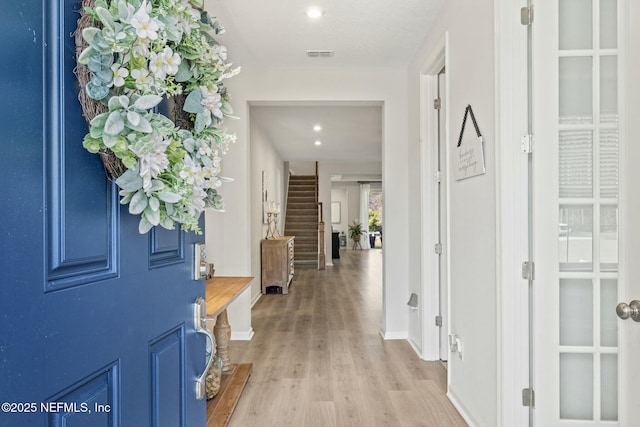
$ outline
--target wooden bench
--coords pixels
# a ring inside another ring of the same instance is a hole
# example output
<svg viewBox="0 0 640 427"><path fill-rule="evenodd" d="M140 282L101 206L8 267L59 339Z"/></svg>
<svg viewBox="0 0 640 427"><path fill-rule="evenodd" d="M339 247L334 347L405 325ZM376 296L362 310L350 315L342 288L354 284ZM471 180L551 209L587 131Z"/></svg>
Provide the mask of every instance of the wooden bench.
<svg viewBox="0 0 640 427"><path fill-rule="evenodd" d="M227 307L243 292L253 283L254 277L215 277L206 281L205 297L207 305L207 325L212 327L216 342L216 352L222 360L222 376L220 390L215 397L207 402L207 427L223 427L227 425L251 373L252 363L235 364L231 363L228 353L231 332L231 328L228 322Z"/></svg>

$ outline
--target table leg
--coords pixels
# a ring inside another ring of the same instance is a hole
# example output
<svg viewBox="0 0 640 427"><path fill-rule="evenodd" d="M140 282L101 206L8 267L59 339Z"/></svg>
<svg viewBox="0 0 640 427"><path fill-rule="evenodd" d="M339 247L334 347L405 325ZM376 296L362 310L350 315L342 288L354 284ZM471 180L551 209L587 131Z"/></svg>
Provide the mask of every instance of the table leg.
<svg viewBox="0 0 640 427"><path fill-rule="evenodd" d="M214 329L214 333L216 340L216 348L218 356L221 358L223 366L221 371L225 372L230 371L232 367L228 353L231 334L231 329L228 322L227 311L225 308L217 317L217 320Z"/></svg>

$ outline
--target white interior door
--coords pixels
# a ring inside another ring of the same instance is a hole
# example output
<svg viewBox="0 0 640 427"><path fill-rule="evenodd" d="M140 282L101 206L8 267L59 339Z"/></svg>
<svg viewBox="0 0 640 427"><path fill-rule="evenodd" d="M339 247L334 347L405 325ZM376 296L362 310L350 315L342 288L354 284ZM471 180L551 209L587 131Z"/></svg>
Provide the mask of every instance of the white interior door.
<svg viewBox="0 0 640 427"><path fill-rule="evenodd" d="M438 161L437 170L439 171L438 194L438 238L441 246L439 252L439 310L441 322L441 326L439 329L439 356L441 361L447 361L449 349L448 346L448 301L447 258L447 247L448 243L447 234L448 213L447 212L447 186L446 181L447 177L446 144L447 139L446 136L446 70L442 69L438 74L438 99L440 99L440 107L438 110Z"/></svg>
<svg viewBox="0 0 640 427"><path fill-rule="evenodd" d="M536 394L534 424L539 427L570 426L633 426L638 424L626 417L632 407L638 408L638 397L631 389L630 373L638 376L640 360L630 349L638 350L640 324L618 320L615 309L621 298L640 299L640 287L634 292L629 291L640 256L640 232L631 220L640 213L640 198L632 183L640 181L637 165L640 161L640 150L633 148L625 120L626 68L629 64L625 55L628 36L624 19L628 12L625 0L553 0L536 3L533 30L533 90L535 149L533 157L533 241L536 270L534 289L534 387ZM635 118L627 111L628 124Z"/></svg>

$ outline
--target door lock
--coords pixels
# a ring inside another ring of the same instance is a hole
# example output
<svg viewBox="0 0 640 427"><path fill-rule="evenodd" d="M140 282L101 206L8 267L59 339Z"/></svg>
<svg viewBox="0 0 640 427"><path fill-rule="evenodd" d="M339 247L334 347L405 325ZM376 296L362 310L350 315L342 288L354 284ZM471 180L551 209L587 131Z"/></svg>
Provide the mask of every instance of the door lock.
<svg viewBox="0 0 640 427"><path fill-rule="evenodd" d="M196 243L194 246L194 274L193 279L196 280L207 279L210 273L211 265L206 261L206 257L205 244L201 243Z"/></svg>
<svg viewBox="0 0 640 427"><path fill-rule="evenodd" d="M622 302L618 304L616 308L616 312L619 318L625 320L630 318L636 322L640 322L640 300L634 300L627 304Z"/></svg>

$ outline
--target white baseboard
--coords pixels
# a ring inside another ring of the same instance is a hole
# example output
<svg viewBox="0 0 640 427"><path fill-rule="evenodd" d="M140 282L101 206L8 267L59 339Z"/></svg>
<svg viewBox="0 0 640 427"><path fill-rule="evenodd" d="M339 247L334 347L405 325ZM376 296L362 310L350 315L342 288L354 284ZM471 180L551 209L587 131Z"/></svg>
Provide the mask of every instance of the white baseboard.
<svg viewBox="0 0 640 427"><path fill-rule="evenodd" d="M459 400L453 392L450 389L447 393L447 396L457 410L468 425L468 427L478 427L479 425L476 420L472 417L466 408Z"/></svg>
<svg viewBox="0 0 640 427"><path fill-rule="evenodd" d="M380 330L379 333L381 337L385 340L398 340L407 339L408 337L408 332L406 331L396 331L392 332Z"/></svg>
<svg viewBox="0 0 640 427"><path fill-rule="evenodd" d="M412 339L411 338L407 338L407 340L414 351L418 356L419 357L422 359L422 350L418 344Z"/></svg>
<svg viewBox="0 0 640 427"><path fill-rule="evenodd" d="M238 341L251 341L251 340L254 335L254 331L252 328L248 331L231 331L231 340Z"/></svg>

